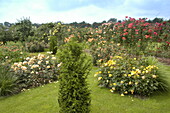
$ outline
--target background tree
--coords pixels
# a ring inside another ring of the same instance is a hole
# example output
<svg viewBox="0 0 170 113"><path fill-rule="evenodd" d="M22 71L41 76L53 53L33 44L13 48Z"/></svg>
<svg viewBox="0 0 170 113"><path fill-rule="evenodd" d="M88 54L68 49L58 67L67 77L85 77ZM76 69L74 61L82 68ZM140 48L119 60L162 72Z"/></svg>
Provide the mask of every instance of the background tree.
<svg viewBox="0 0 170 113"><path fill-rule="evenodd" d="M30 20L31 19L25 18L24 19L18 20L18 21L15 25L16 29L15 27L18 37L19 35L20 39L19 37L20 41L26 41L27 38L29 38L27 37L31 35L32 24Z"/></svg>

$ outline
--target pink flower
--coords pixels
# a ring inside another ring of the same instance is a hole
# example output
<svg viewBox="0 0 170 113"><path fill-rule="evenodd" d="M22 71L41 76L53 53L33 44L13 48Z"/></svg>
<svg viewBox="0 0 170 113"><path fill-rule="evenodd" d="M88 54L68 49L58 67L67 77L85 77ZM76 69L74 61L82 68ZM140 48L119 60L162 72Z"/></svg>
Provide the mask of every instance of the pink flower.
<svg viewBox="0 0 170 113"><path fill-rule="evenodd" d="M125 18L128 18L128 16L125 16Z"/></svg>
<svg viewBox="0 0 170 113"><path fill-rule="evenodd" d="M158 35L157 32L154 32L154 35Z"/></svg>

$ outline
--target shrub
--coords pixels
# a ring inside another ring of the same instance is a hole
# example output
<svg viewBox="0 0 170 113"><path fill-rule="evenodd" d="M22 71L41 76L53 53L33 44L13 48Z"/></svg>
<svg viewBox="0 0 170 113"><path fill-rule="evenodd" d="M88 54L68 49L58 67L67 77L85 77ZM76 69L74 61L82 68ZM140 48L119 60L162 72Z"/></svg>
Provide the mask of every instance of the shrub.
<svg viewBox="0 0 170 113"><path fill-rule="evenodd" d="M16 93L18 91L16 85L17 87L16 83L17 77L11 74L10 72L10 68L7 66L1 65L0 70L0 96L6 96Z"/></svg>
<svg viewBox="0 0 170 113"><path fill-rule="evenodd" d="M73 42L69 42L69 43L63 46L57 53L58 57L60 62L62 62L61 68L61 72L59 82L60 82L59 91L59 98L58 100L60 108L60 112L63 113L89 113L90 111L89 107L90 105L90 92L88 89L86 80L87 76L91 69L91 66L92 62L90 58L84 53L83 54L83 49L81 45L78 43Z"/></svg>
<svg viewBox="0 0 170 113"><path fill-rule="evenodd" d="M167 91L168 86L166 81L164 79L160 74L159 71L159 67L158 67L149 61L146 57L140 58L130 58L126 56L114 56L113 59L110 60L103 64L103 65L99 71L94 75L98 77L99 85L100 85L104 87L110 88L110 91L113 92L117 92L121 94L121 96L123 96L127 94L138 95L139 95L142 97L150 96L152 94L157 91L159 92L166 91Z"/></svg>
<svg viewBox="0 0 170 113"><path fill-rule="evenodd" d="M44 42L32 41L34 42L29 42L28 44L28 41L25 45L26 49L26 51L31 52L44 52L45 46L44 47L45 43Z"/></svg>
<svg viewBox="0 0 170 113"><path fill-rule="evenodd" d="M7 42L7 44L5 45L1 45L0 48L0 62L4 62L8 61L9 63L18 62L23 60L26 54L27 53L23 52L22 48L23 48L22 44L19 42L16 43L12 42Z"/></svg>
<svg viewBox="0 0 170 113"><path fill-rule="evenodd" d="M56 58L51 56L46 56L42 54L37 55L39 56L34 56L30 58L31 57L24 58L26 59L22 62L14 63L11 67L11 71L13 71L14 75L16 75L18 77L17 81L18 87L19 85L20 90L26 89L43 85L57 80L58 76L58 71L59 67L57 67Z"/></svg>

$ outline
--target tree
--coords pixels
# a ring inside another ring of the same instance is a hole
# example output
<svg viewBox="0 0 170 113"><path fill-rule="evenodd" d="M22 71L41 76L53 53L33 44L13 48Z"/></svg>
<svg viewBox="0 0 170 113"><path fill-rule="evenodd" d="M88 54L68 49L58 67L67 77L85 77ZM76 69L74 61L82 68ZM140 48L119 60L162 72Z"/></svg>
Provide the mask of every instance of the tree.
<svg viewBox="0 0 170 113"><path fill-rule="evenodd" d="M155 23L158 22L159 23L163 22L163 18L156 18L158 17L155 18L152 20L154 24Z"/></svg>
<svg viewBox="0 0 170 113"><path fill-rule="evenodd" d="M58 51L57 55L59 59L59 62L62 62L61 67L61 72L59 80L60 85L59 86L59 96L58 100L60 109L60 113L88 113L90 112L90 108L89 108L91 100L89 96L90 96L90 90L88 90L86 79L91 69L92 62L90 58L83 52L83 48L82 47L79 43L74 42L70 42L65 45Z"/></svg>
<svg viewBox="0 0 170 113"><path fill-rule="evenodd" d="M27 41L25 40L29 37L27 36L30 36L31 31L32 27L32 23L31 22L28 18L23 18L25 19L17 20L19 21L15 24L16 30L18 33L17 34L19 35L20 39L20 41Z"/></svg>
<svg viewBox="0 0 170 113"><path fill-rule="evenodd" d="M117 22L117 19L115 18L111 18L107 21L110 22Z"/></svg>

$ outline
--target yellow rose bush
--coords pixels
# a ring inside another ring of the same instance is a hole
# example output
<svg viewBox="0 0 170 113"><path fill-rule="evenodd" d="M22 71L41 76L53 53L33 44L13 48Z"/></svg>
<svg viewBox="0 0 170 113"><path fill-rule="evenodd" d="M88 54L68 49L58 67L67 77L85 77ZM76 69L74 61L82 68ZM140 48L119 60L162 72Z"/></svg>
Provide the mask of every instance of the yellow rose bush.
<svg viewBox="0 0 170 113"><path fill-rule="evenodd" d="M38 54L38 56L29 57L25 58L23 62L19 62L15 63L11 66L11 70L14 74L14 75L18 77L17 81L18 87L19 85L20 90L26 89L43 85L44 84L50 83L57 80L58 78L58 72L60 65L59 66L56 62L56 58L53 56L47 56L42 54Z"/></svg>
<svg viewBox="0 0 170 113"><path fill-rule="evenodd" d="M111 59L104 63L103 64L99 70L100 71L97 71L95 75L97 78L100 86L109 88L111 92L116 92L120 93L121 97L123 95L137 95L146 97L151 95L152 94L157 91L159 92L166 91L168 90L168 86L166 81L164 79L160 74L159 69L156 65L153 65L148 62L148 58L144 57L140 58L133 58L127 55L122 55L124 56L115 56Z"/></svg>

